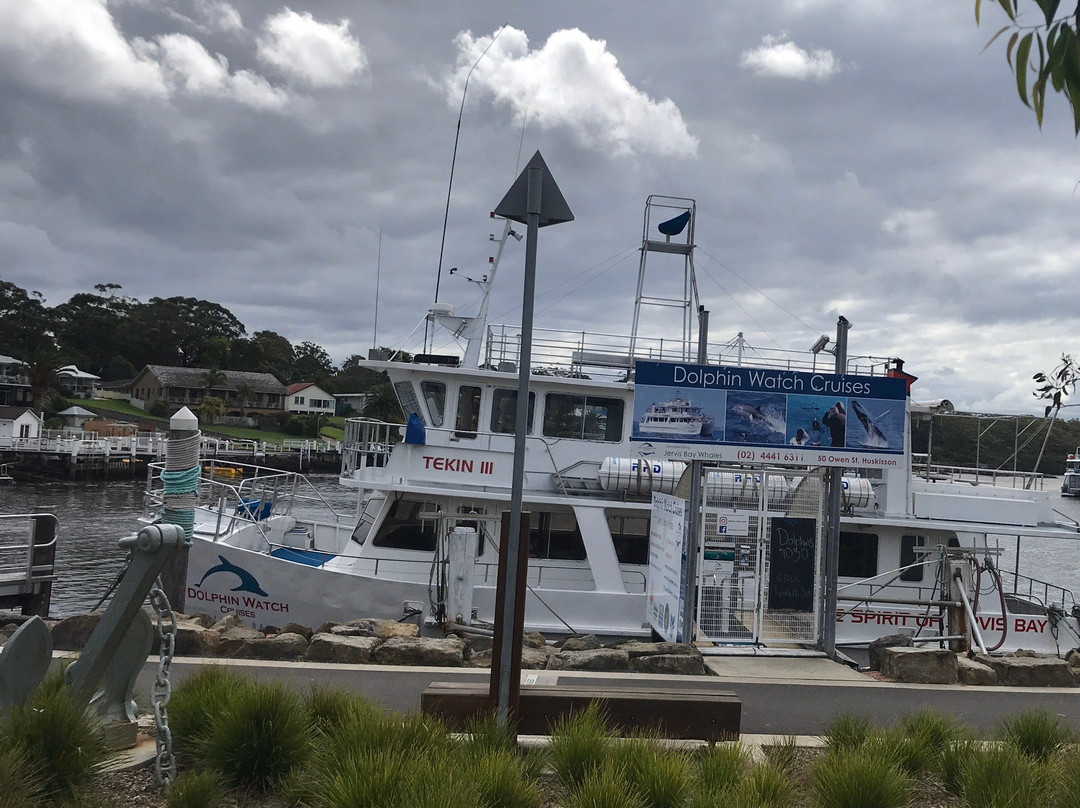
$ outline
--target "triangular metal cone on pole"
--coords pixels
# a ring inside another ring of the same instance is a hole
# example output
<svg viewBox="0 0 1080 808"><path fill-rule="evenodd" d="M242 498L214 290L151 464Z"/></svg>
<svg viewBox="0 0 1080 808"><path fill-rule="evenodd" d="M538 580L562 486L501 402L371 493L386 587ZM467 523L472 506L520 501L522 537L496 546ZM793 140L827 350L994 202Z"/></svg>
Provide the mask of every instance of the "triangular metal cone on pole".
<svg viewBox="0 0 1080 808"><path fill-rule="evenodd" d="M538 225L540 227L571 221L575 218L539 151L537 151L516 179L494 211L496 215L525 224L528 211L528 186L530 169L539 168L543 172L541 204Z"/></svg>
<svg viewBox="0 0 1080 808"><path fill-rule="evenodd" d="M510 512L503 524L503 540L500 544L499 565L499 581L504 584L496 594L498 619L496 625L490 686L491 700L501 723L509 728L517 708L517 695L520 678L520 654L523 623L528 549L529 515L522 507L530 375L538 229L542 226L572 221L574 217L538 150L496 208L494 214L526 224L526 240L521 339L519 354L515 437Z"/></svg>

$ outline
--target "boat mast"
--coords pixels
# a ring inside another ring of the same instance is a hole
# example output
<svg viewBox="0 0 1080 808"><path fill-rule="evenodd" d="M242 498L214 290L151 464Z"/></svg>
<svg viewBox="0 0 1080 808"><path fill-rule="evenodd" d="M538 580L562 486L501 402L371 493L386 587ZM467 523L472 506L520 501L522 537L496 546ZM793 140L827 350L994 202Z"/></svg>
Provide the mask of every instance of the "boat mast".
<svg viewBox="0 0 1080 808"><path fill-rule="evenodd" d="M486 335L488 311L491 291L493 287L498 267L508 238L512 237L519 241L523 237L512 229L512 221L504 219L504 228L501 236L496 240L495 234L489 234L489 241L497 241L497 248L494 256L489 257L490 266L488 272L479 279L462 276L466 281L476 284L481 292L481 300L478 312L474 317L462 317L454 315L452 306L441 304L434 306L429 312L429 318L452 333L455 338L462 338L467 341L462 363L462 367L479 368L481 349ZM457 273L457 268L449 270L452 275ZM492 213L490 218L495 219L501 218Z"/></svg>
<svg viewBox="0 0 1080 808"><path fill-rule="evenodd" d="M693 255L696 212L696 201L692 199L655 195L647 197L644 218L641 253L630 344L630 362L634 361L641 309L645 305L682 308L682 345L677 354L684 361L690 361L696 354L696 346L692 340L699 301ZM682 297L645 294L645 279L647 260L650 253L681 256L683 261L683 280ZM662 241L654 237L653 226L665 237ZM665 357L652 355L647 358L660 359Z"/></svg>

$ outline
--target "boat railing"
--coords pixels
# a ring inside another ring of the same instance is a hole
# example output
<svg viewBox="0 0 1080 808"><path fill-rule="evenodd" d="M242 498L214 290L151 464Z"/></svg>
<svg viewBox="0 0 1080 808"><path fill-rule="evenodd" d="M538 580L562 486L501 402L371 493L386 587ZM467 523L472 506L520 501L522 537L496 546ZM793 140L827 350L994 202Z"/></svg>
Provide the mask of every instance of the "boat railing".
<svg viewBox="0 0 1080 808"><path fill-rule="evenodd" d="M342 476L351 476L357 469L386 466L393 446L397 440L402 425L369 418L348 418L345 423L342 444Z"/></svg>
<svg viewBox="0 0 1080 808"><path fill-rule="evenodd" d="M1036 604L1044 609L1053 605L1061 607L1068 611L1072 609L1075 604L1073 592L1067 588L1038 579L1023 575L1016 572L999 569L1005 596L1012 595Z"/></svg>
<svg viewBox="0 0 1080 808"><path fill-rule="evenodd" d="M862 605L873 603L882 603L896 605L917 605L930 607L945 603L939 599L937 571L941 562L941 554L935 553L911 564L899 567L856 581L837 585L837 599L848 604ZM925 571L921 581L903 581L903 573L921 568Z"/></svg>
<svg viewBox="0 0 1080 808"><path fill-rule="evenodd" d="M350 517L340 513L304 475L235 461L224 461L212 458L203 461L201 474L197 486L196 505L217 512L215 537L228 534L241 522L255 522L265 539L266 535L261 523L264 518L271 515L290 515L297 504L310 505L327 514L334 524L350 521ZM165 467L165 463L150 463L148 467L147 487L144 495L147 514L159 514L164 506L164 484L160 476Z"/></svg>
<svg viewBox="0 0 1080 808"><path fill-rule="evenodd" d="M977 485L988 485L1023 489L1044 490L1047 476L1041 473L1013 470L982 468L928 463L928 455L924 453L912 453L912 475L933 482L966 483Z"/></svg>
<svg viewBox="0 0 1080 808"><path fill-rule="evenodd" d="M554 373L561 375L597 377L626 377L636 361L695 362L698 354L696 341L657 338L541 328L535 328L532 339L531 360L534 373ZM791 351L753 347L739 339L722 344L711 343L707 349L707 364L738 365L798 371L832 371L827 361L810 351ZM485 366L502 370L515 370L520 360L521 325L490 324L487 331ZM848 372L852 374L883 375L890 361L880 357L849 357Z"/></svg>

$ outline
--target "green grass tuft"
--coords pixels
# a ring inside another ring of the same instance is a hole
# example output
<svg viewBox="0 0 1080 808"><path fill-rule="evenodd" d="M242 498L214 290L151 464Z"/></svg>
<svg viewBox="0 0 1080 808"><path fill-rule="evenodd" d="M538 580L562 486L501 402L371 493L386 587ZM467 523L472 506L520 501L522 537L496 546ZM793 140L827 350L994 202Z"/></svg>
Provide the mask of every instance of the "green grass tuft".
<svg viewBox="0 0 1080 808"><path fill-rule="evenodd" d="M615 745L610 761L621 769L629 785L639 794L647 808L682 808L690 795L693 781L693 769L690 761L685 755L666 748L656 733L650 733Z"/></svg>
<svg viewBox="0 0 1080 808"><path fill-rule="evenodd" d="M755 806L757 808L783 808L792 804L795 797L795 789L788 772L773 765L763 765L752 768L735 789L733 802L737 805Z"/></svg>
<svg viewBox="0 0 1080 808"><path fill-rule="evenodd" d="M183 679L173 691L168 708L170 728L178 760L182 763L190 763L194 758L200 744L204 742L216 717L220 716L240 693L255 687L250 680L220 665L212 665L199 668Z"/></svg>
<svg viewBox="0 0 1080 808"><path fill-rule="evenodd" d="M836 715L824 731L827 749L831 751L851 751L859 748L868 741L873 731L870 720L865 716L848 713L841 713Z"/></svg>
<svg viewBox="0 0 1080 808"><path fill-rule="evenodd" d="M976 751L967 760L962 771L962 793L964 804L970 808L1036 808L1045 804L1051 790L1046 769L1041 763L1012 746L1006 744L998 747Z"/></svg>
<svg viewBox="0 0 1080 808"><path fill-rule="evenodd" d="M599 766L586 773L580 783L570 791L563 804L567 808L646 808L646 804L639 794L628 784L623 771L618 766Z"/></svg>
<svg viewBox="0 0 1080 808"><path fill-rule="evenodd" d="M25 705L14 707L0 721L0 757L11 755L11 766L19 766L19 757L38 768L40 787L49 798L70 800L78 797L80 790L98 774L107 757L107 751L101 725L82 702L73 697L58 675L53 675L44 682Z"/></svg>
<svg viewBox="0 0 1080 808"><path fill-rule="evenodd" d="M227 797L227 791L218 772L212 770L190 771L182 772L171 784L166 795L167 808L219 808L224 804Z"/></svg>
<svg viewBox="0 0 1080 808"><path fill-rule="evenodd" d="M722 794L736 787L748 771L751 762L748 750L738 743L711 745L694 756L694 800L696 805L703 799L707 802L714 795Z"/></svg>
<svg viewBox="0 0 1080 808"><path fill-rule="evenodd" d="M32 762L23 749L13 746L0 754L0 808L34 808L40 804L44 797L45 785L41 766Z"/></svg>
<svg viewBox="0 0 1080 808"><path fill-rule="evenodd" d="M974 738L963 738L945 747L940 754L938 764L938 772L944 786L949 793L958 796L962 794L964 773L970 759L981 751L982 745Z"/></svg>
<svg viewBox="0 0 1080 808"><path fill-rule="evenodd" d="M312 749L312 732L300 698L281 685L252 685L239 691L220 714L214 717L208 733L198 746L199 758L204 765L218 770L229 783L239 788L265 792L288 776L293 769L302 765L308 760Z"/></svg>
<svg viewBox="0 0 1080 808"><path fill-rule="evenodd" d="M886 757L867 749L858 749L830 752L813 766L813 788L816 804L822 808L896 808L904 804L908 799L912 784L910 778Z"/></svg>
<svg viewBox="0 0 1080 808"><path fill-rule="evenodd" d="M1045 761L1068 744L1076 740L1075 734L1061 719L1045 710L1034 710L1018 713L1004 718L998 726L997 735L999 739L1015 748L1027 757L1040 761Z"/></svg>
<svg viewBox="0 0 1080 808"><path fill-rule="evenodd" d="M516 753L505 749L494 749L481 756L472 756L466 771L466 777L473 785L481 806L485 808L540 808L543 801L543 794L537 783L528 777L522 766L522 761Z"/></svg>
<svg viewBox="0 0 1080 808"><path fill-rule="evenodd" d="M1053 784L1053 791L1049 804L1050 808L1080 808L1080 747L1071 746L1058 755L1051 761L1050 770L1050 779Z"/></svg>
<svg viewBox="0 0 1080 808"><path fill-rule="evenodd" d="M335 771L326 771L323 778L315 778L315 789L318 795L315 803L326 808L355 808L360 805L369 808L394 808L401 804L401 798L410 778L418 775L415 768L391 753L367 750L357 753L347 753L342 757L343 766Z"/></svg>
<svg viewBox="0 0 1080 808"><path fill-rule="evenodd" d="M799 760L798 742L797 735L788 735L778 743L763 747L763 752L768 763L786 773L792 773Z"/></svg>
<svg viewBox="0 0 1080 808"><path fill-rule="evenodd" d="M593 702L584 710L578 711L558 721L552 730L549 754L552 768L565 791L573 791L582 785L588 775L600 767L608 755L613 745L613 734L607 725L606 712L598 702Z"/></svg>

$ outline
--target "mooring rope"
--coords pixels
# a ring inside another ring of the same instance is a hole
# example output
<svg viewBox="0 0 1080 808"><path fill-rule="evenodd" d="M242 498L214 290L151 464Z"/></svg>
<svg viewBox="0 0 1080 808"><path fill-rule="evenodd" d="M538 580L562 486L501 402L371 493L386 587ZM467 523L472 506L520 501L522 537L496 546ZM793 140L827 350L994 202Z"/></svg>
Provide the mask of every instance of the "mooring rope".
<svg viewBox="0 0 1080 808"><path fill-rule="evenodd" d="M199 454L201 443L201 433L197 429L192 436L181 438L171 438L168 443L166 457L166 468L160 475L164 488L162 522L181 526L185 532L186 543L190 545L193 537L194 517L194 509L197 503L197 487L201 472L199 461Z"/></svg>

